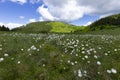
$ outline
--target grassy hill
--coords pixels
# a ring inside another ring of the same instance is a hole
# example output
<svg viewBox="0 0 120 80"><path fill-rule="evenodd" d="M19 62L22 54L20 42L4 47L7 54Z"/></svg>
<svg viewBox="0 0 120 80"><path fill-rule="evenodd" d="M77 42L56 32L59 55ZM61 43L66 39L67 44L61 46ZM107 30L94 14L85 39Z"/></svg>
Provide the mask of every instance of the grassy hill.
<svg viewBox="0 0 120 80"><path fill-rule="evenodd" d="M120 14L111 15L112 15L104 18L102 18L94 22L92 24L84 28L84 29L81 29L81 30L76 30L76 31L74 31L74 33L97 33L98 32L99 33L99 32L111 32L112 31L112 32L115 32L116 30L120 28ZM96 32L93 32L96 31ZM116 28L118 28L116 29ZM101 30L102 30L102 31ZM106 31L107 30L107 31ZM112 30L113 30L113 31ZM115 30L115 31L114 30ZM118 31L117 32L118 32Z"/></svg>
<svg viewBox="0 0 120 80"><path fill-rule="evenodd" d="M53 21L46 21L42 22L36 22L30 23L24 26L22 26L18 28L13 29L12 31L22 32L29 33L46 33L50 32L55 33L67 33L74 32L74 31L79 29L83 29L84 27L77 26L71 25L63 22L59 22L55 21L57 22Z"/></svg>
<svg viewBox="0 0 120 80"><path fill-rule="evenodd" d="M92 29L93 31L96 30L109 29L113 28L120 27L120 14L114 14L116 15L107 16L109 17L101 18L101 19L96 21L89 26L91 31Z"/></svg>

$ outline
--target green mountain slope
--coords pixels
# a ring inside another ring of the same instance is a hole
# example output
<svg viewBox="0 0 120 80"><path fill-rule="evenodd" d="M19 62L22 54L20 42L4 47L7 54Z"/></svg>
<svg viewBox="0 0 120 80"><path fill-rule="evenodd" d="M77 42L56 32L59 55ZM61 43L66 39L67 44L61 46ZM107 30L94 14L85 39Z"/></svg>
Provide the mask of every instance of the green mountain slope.
<svg viewBox="0 0 120 80"><path fill-rule="evenodd" d="M14 31L22 32L29 33L50 33L48 32L57 33L67 33L74 32L74 31L79 29L83 29L83 27L76 26L72 25L62 22L59 22L55 21L57 22L53 21L55 22L51 21L46 21L42 22L36 22L30 23L24 26L22 26L18 28L11 30Z"/></svg>
<svg viewBox="0 0 120 80"><path fill-rule="evenodd" d="M101 19L96 21L89 26L91 30L95 30L108 29L116 27L120 27L120 14L114 14L116 15L107 16L109 17L101 18Z"/></svg>

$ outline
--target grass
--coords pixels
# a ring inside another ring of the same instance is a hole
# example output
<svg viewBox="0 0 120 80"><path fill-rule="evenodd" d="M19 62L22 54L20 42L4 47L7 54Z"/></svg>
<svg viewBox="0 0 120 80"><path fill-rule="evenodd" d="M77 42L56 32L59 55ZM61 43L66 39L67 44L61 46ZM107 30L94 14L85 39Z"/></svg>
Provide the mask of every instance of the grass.
<svg viewBox="0 0 120 80"><path fill-rule="evenodd" d="M112 32L108 30L106 33L95 32L94 33L78 34L30 34L16 33L12 33L0 32L0 80L119 80L120 78L120 57L119 59L120 53L120 41L119 30L117 29L113 31Z"/></svg>
<svg viewBox="0 0 120 80"><path fill-rule="evenodd" d="M13 31L19 32L22 33L20 32L27 33L50 33L48 32L53 33L69 33L73 32L77 30L81 30L85 28L86 27L81 26L77 26L69 24L63 22L51 21L53 22L49 21L46 21L42 22L36 22L30 23L24 26L22 26L18 28L13 29Z"/></svg>

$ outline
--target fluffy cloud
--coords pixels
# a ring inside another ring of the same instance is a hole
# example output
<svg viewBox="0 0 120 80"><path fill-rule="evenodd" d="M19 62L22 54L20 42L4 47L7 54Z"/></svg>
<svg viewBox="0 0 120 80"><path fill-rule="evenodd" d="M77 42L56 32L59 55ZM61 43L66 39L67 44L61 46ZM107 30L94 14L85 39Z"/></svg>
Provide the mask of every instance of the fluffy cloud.
<svg viewBox="0 0 120 80"><path fill-rule="evenodd" d="M26 17L23 16L19 16L20 19L24 19Z"/></svg>
<svg viewBox="0 0 120 80"><path fill-rule="evenodd" d="M61 0L43 0L44 4L45 5L40 6L37 10L40 14L42 16L41 19L44 20L53 20L51 21L55 20L64 21L68 22L76 20L82 17L86 14L87 15L97 15L102 16L103 14L103 16L107 14L111 14L118 13L120 12L120 1L116 0L91 0L87 1L89 0L63 0L65 1ZM45 7L46 6L48 7Z"/></svg>
<svg viewBox="0 0 120 80"><path fill-rule="evenodd" d="M40 2L42 0L9 0L13 2L19 2L17 3L23 4L29 2L33 4ZM2 2L5 1L7 0L2 0Z"/></svg>
<svg viewBox="0 0 120 80"><path fill-rule="evenodd" d="M87 26L93 23L94 22L90 21L88 22L83 26Z"/></svg>
<svg viewBox="0 0 120 80"><path fill-rule="evenodd" d="M40 2L42 0L29 0L30 3L34 4Z"/></svg>
<svg viewBox="0 0 120 80"><path fill-rule="evenodd" d="M10 29L11 29L22 26L24 24L14 23L7 23L7 24L0 22L0 25L4 25Z"/></svg>
<svg viewBox="0 0 120 80"><path fill-rule="evenodd" d="M27 23L36 22L36 19L29 19L29 22Z"/></svg>
<svg viewBox="0 0 120 80"><path fill-rule="evenodd" d="M9 0L13 2L19 2L17 3L23 4L27 2L27 0Z"/></svg>

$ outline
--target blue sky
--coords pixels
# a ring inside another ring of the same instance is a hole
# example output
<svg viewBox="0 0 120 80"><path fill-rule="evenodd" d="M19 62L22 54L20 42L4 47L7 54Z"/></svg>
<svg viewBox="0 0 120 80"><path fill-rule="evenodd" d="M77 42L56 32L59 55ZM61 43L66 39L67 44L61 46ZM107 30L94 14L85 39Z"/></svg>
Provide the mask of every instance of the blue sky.
<svg viewBox="0 0 120 80"><path fill-rule="evenodd" d="M29 23L29 22L42 21L49 21L47 20L54 21L62 21L70 23L76 25L87 25L103 17L113 14L119 13L120 9L120 2L117 1L119 0L103 0L98 2L100 3L95 3L99 0L94 0L90 1L86 0L51 0L1 0L0 5L0 25L4 24L5 25L11 28L17 27L17 26Z"/></svg>
<svg viewBox="0 0 120 80"><path fill-rule="evenodd" d="M25 23L29 21L29 19L30 19L34 18L38 20L40 15L39 14L36 10L41 4L41 3L36 4L26 3L22 5L18 3L14 3L9 1L4 2L0 3L0 12L1 10L0 15L0 22L9 23L9 22L16 23ZM20 19L20 16L24 16L24 19Z"/></svg>

